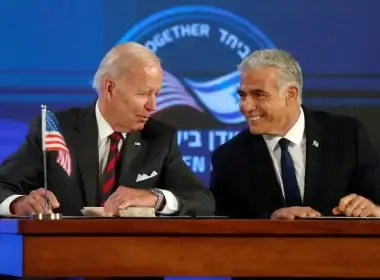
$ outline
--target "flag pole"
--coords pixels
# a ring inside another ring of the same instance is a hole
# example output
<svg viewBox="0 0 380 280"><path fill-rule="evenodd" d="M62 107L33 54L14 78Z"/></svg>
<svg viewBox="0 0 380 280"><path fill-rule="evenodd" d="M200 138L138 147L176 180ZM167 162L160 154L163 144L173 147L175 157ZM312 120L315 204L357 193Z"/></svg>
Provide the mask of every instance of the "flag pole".
<svg viewBox="0 0 380 280"><path fill-rule="evenodd" d="M46 123L47 106L45 105L41 105L41 133L42 145L43 161L44 187L44 195L45 203L44 210L42 213L38 213L31 216L32 219L43 220L59 220L63 218L62 214L58 213L48 213L48 211L50 207L50 203L47 194L47 165L46 144L46 127L47 121Z"/></svg>
<svg viewBox="0 0 380 280"><path fill-rule="evenodd" d="M47 166L46 147L46 105L41 105L41 126L42 146L43 160L43 164L44 184L44 193L45 203L44 212L47 213L48 211L49 206L49 202L47 194Z"/></svg>

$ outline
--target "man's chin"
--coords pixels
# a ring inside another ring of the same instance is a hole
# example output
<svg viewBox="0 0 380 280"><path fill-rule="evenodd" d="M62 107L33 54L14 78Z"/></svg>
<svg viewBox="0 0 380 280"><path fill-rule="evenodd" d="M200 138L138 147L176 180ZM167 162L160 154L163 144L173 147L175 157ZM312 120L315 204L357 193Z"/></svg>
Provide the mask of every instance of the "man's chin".
<svg viewBox="0 0 380 280"><path fill-rule="evenodd" d="M143 130L145 125L145 121L144 123L139 123L132 126L128 131L129 132L137 132Z"/></svg>
<svg viewBox="0 0 380 280"><path fill-rule="evenodd" d="M134 128L136 131L139 131L144 129L146 122L141 122L137 124L136 125Z"/></svg>
<svg viewBox="0 0 380 280"><path fill-rule="evenodd" d="M250 133L256 135L260 135L265 134L265 132L262 128L261 130L260 127L254 126L249 126Z"/></svg>

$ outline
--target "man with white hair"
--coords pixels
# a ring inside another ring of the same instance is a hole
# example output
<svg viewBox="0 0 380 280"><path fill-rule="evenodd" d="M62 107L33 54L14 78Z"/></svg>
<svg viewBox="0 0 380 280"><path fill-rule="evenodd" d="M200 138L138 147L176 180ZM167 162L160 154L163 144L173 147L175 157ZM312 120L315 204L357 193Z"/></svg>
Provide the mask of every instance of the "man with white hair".
<svg viewBox="0 0 380 280"><path fill-rule="evenodd" d="M248 128L242 131L235 137L217 149L212 156L213 171L211 177L210 188L214 195L217 215L226 215L233 218L256 218L293 219L301 217L310 217L339 215L363 217L380 216L380 170L379 157L370 143L363 126L358 120L345 116L332 115L326 112L313 111L301 105L303 81L301 67L294 57L286 51L274 49L257 50L245 58L239 66L241 73L240 85L238 91L240 98L240 110L247 120Z"/></svg>
<svg viewBox="0 0 380 280"><path fill-rule="evenodd" d="M65 215L81 215L80 210L86 206L104 206L105 214L113 216L120 210L130 206L143 207L154 207L157 213L169 215L212 215L214 210L214 201L212 195L201 183L183 161L177 144L176 131L168 126L149 117L156 107L157 95L161 88L163 72L158 57L148 49L136 43L126 43L117 46L110 50L101 62L94 78L94 87L99 95L97 101L87 108L74 108L56 113L56 117L72 159L72 173L67 175L56 161L57 152L49 152L47 157L49 211L56 211ZM41 144L41 121L37 119L31 125L26 140L16 152L4 161L0 168L0 215L25 215L44 211L44 180Z"/></svg>

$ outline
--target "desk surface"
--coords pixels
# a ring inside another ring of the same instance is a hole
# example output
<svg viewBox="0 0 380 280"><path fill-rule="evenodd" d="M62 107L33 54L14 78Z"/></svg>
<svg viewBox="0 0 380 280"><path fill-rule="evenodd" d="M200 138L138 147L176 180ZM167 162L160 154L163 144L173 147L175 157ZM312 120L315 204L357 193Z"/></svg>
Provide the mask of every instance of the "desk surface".
<svg viewBox="0 0 380 280"><path fill-rule="evenodd" d="M43 220L44 221L23 219L0 219L0 234L45 235L73 235L138 235L142 234L153 235L207 235L258 236L295 236L299 235L308 236L380 236L380 221L372 220L298 220L290 221L280 220L276 221L266 220L247 220L225 219L174 219L141 218L123 219L65 219L53 221Z"/></svg>

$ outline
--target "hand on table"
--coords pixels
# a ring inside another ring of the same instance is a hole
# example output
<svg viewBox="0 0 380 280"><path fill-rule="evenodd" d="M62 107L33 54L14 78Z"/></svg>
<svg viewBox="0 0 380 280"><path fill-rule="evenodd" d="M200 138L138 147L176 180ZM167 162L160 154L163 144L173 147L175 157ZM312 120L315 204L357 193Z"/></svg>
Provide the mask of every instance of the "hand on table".
<svg viewBox="0 0 380 280"><path fill-rule="evenodd" d="M273 220L280 219L293 220L297 217L320 217L321 215L320 213L313 209L309 207L293 206L294 207L289 207L281 208L277 210L271 215L271 219Z"/></svg>
<svg viewBox="0 0 380 280"><path fill-rule="evenodd" d="M58 208L60 205L57 199L54 194L50 191L46 190L46 194L48 201L48 207L46 210L45 190L44 188L40 188L33 191L27 196L22 196L15 199L10 205L10 210L11 214L16 215L30 215L38 213L52 213L52 210Z"/></svg>
<svg viewBox="0 0 380 280"><path fill-rule="evenodd" d="M121 210L131 206L142 207L155 207L158 199L158 196L149 190L145 190L137 189L132 188L123 186L119 186L113 194L107 200L104 205L104 211L107 216L112 216L116 214L118 210Z"/></svg>
<svg viewBox="0 0 380 280"><path fill-rule="evenodd" d="M380 208L370 200L363 197L355 194L351 194L344 197L340 200L339 205L335 207L331 212L335 215L345 215L349 217L380 217Z"/></svg>

